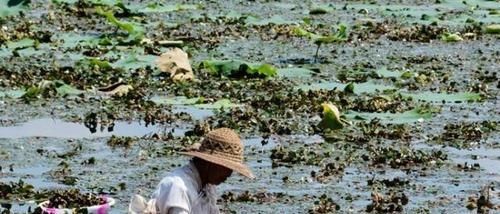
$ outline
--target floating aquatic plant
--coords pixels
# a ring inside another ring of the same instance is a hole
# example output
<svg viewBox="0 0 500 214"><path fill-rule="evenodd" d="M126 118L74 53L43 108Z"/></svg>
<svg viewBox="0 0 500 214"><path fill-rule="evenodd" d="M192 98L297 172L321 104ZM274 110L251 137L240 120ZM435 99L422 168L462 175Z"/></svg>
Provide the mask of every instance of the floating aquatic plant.
<svg viewBox="0 0 500 214"><path fill-rule="evenodd" d="M322 44L340 43L345 42L349 39L348 38L347 27L344 25L339 25L339 26L336 31L332 34L328 35L319 35L308 31L302 28L298 27L294 28L292 31L293 34L300 37L305 37L313 41L313 43L317 45L317 47L315 55L315 61L317 60L318 56L319 50Z"/></svg>
<svg viewBox="0 0 500 214"><path fill-rule="evenodd" d="M128 33L128 37L125 42L139 43L144 37L144 30L139 24L130 22L121 21L116 18L112 10L105 10L100 7L96 7L96 12L100 15L104 16L109 23Z"/></svg>
<svg viewBox="0 0 500 214"><path fill-rule="evenodd" d="M233 78L242 77L247 77L260 78L273 77L277 75L277 69L273 66L269 64L261 63L251 63L239 60L206 60L202 62L201 67L207 69L211 74L220 76L235 77Z"/></svg>
<svg viewBox="0 0 500 214"><path fill-rule="evenodd" d="M340 112L336 106L331 103L324 103L323 105L322 103L323 112L323 116L322 120L319 125L321 128L331 130L331 131L341 129L347 124L348 124L346 120L341 118L340 117Z"/></svg>

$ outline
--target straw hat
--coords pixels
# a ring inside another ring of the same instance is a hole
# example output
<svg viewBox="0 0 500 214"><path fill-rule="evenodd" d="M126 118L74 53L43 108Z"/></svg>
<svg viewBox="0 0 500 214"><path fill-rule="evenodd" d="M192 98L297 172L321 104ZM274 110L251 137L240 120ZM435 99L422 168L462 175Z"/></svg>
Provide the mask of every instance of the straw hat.
<svg viewBox="0 0 500 214"><path fill-rule="evenodd" d="M249 178L254 178L253 174L249 169L243 162L243 151L244 147L238 135L232 130L228 128L220 128L209 132L201 143L200 148L193 150L179 153L182 154L200 158L213 163L223 166L239 173Z"/></svg>

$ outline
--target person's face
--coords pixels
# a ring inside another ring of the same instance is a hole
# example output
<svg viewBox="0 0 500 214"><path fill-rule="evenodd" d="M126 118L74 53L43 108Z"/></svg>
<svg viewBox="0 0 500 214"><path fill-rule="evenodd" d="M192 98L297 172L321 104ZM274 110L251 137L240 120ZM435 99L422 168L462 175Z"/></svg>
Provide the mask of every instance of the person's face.
<svg viewBox="0 0 500 214"><path fill-rule="evenodd" d="M231 176L232 172L232 170L217 164L211 163L210 164L210 169L208 179L208 183L215 185L218 185L222 183L227 180L227 178Z"/></svg>

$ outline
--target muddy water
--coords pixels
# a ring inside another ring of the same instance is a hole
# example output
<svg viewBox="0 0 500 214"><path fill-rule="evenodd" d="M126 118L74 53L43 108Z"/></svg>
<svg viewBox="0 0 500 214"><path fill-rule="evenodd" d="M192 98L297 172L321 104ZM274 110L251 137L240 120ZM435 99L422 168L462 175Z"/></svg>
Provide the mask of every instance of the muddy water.
<svg viewBox="0 0 500 214"><path fill-rule="evenodd" d="M284 167L272 168L269 160L270 150L277 145L284 145L296 141L313 144L323 142L322 137L290 136L275 136L265 146L261 145L262 138L249 138L245 140L248 157L247 162L259 179L248 182L238 176L231 177L226 184L221 185L219 192L231 191L238 193L246 191L264 191L270 193L283 193L292 197L291 201L280 201L270 204L240 203L229 203L227 208L232 210L243 209L250 211L270 212L274 210L289 213L302 213L310 209L311 196L320 192L337 197L337 202L345 209L356 213L362 211L364 206L370 203L370 187L366 182L372 178L383 179L397 178L411 180L409 187L405 187L405 191L410 197L411 204L406 208L411 212L422 211L423 206L435 212L449 211L451 210L435 204L437 198L441 198L443 204L454 207L452 212L465 212L463 204L468 194L474 194L481 185L493 182L496 186L500 180L498 160L498 150L480 149L467 150L447 149L451 158L447 167L441 167L437 170L428 169L423 171L417 170L406 172L395 169L375 169L356 164L345 169L343 176L321 184L314 181L310 176L311 170L318 170L318 167L297 165L292 168ZM111 197L117 198L119 202L112 213L119 213L126 208L130 195L139 192L144 195L149 195L158 181L169 170L184 163L188 159L180 156L157 156L153 154L159 150L158 145L146 141L140 142L128 151L111 149L105 145L106 137L84 138L72 140L51 137L47 138L26 138L2 139L2 151L18 151L6 162L2 162L3 169L0 181L5 182L22 179L40 189L49 188L66 187L50 176L49 170L56 169L61 160L69 162L72 173L79 178L76 186L83 189L97 190L104 193L112 191ZM61 154L72 149L76 145L82 145L81 151L70 159L66 160L49 155L34 155L36 149L43 149L49 154ZM462 172L455 169L456 164L463 164L465 161L470 164L479 163L482 169L478 172ZM96 165L86 166L80 163L91 157L96 158ZM121 182L126 182L127 189L119 191L113 190ZM29 206L16 206L16 210L26 210ZM13 164L13 172L9 171L6 166ZM479 155L475 160L471 160L471 155ZM284 176L289 177L287 182L282 181ZM354 201L344 199L353 197ZM101 174L104 169L106 174Z"/></svg>
<svg viewBox="0 0 500 214"><path fill-rule="evenodd" d="M409 204L405 208L405 213L467 213L466 203L469 196L476 195L482 186L490 184L495 189L491 194L493 204L500 204L500 137L498 129L482 135L480 140L466 140L467 148L460 149L450 146L449 142L437 143L431 138L441 135L446 124L463 122L500 121L498 81L487 82L488 97L480 103L432 103L442 111L423 122L409 124L412 138L408 141L377 138L363 145L353 142L326 142L321 136L314 133L307 135L272 135L265 145L261 144L264 133L242 133L246 147L246 160L258 179L249 181L235 175L219 187L219 193L231 192L238 194L249 192L282 193L286 196L271 203L239 202L221 203L221 208L237 213L306 213L314 206L315 198L325 193L341 206L341 213L362 213L371 201L371 192L403 191L409 198ZM288 23L295 22L307 26L302 20L307 16L312 23L330 24L347 23L351 29L364 20L396 22L400 24L429 24L434 20L449 26L452 32L464 25L468 17L488 24L499 22L488 12L499 5L497 1L446 1L435 6L435 1L380 1L378 5L365 4L358 1L338 2L316 1L312 4L293 0L280 2L230 1L224 3L204 2L203 12L186 10L162 14L146 15L149 29L157 22L179 23L181 27L167 32L189 31L196 40L206 36L201 33L222 28L224 32L213 32L211 40L221 40L215 47L188 47L194 64L210 58L237 59L270 63L280 68L293 67L311 67L320 71L311 77L289 78L296 87L305 85L314 90L314 85L330 89L336 87L342 90L347 82L340 83L338 75L342 70L360 67L369 71L385 68L398 73L413 72L413 76L430 71L439 79L410 90L403 80L375 79L381 89L394 88L407 93L443 90L451 87L450 91L469 92L474 84L480 83L483 74L494 74L490 79L498 78L498 51L500 47L497 36L487 35L457 43L446 43L436 39L430 42L391 40L385 34L372 40L354 41L344 44L323 45L319 52L319 61L313 58L316 48L312 41L298 37L268 38L276 33L275 29L261 32L259 28L246 25L233 35L218 36L229 30L223 24L203 23L185 24L201 13L216 16L223 16L231 12L255 15L263 19L279 15ZM37 102L27 103L17 99L7 98L17 94L0 92L0 104L3 124L0 129L0 182L23 180L38 189L65 188L77 188L83 191L108 194L119 201L111 213L124 213L131 196L136 193L146 196L151 194L159 180L170 170L186 163L188 159L172 152L172 146L178 146L178 140L157 141L147 136L172 132L175 137L180 137L198 121L207 119L215 114L212 110L201 110L191 106L172 106L172 113L186 112L191 115L192 121L177 121L167 125L144 126L142 122L117 121L112 131L105 130L93 133L82 124L67 122L67 118L77 118L104 105L102 100L95 101L68 98L52 99L41 99ZM325 182L318 182L311 177L311 171L317 171L322 167L297 163L289 166L273 167L270 151L276 147L297 148L305 145L320 150L330 150L339 157L340 162L350 158L355 159L343 171ZM449 156L442 166L432 165L416 166L409 169L394 169L387 165L375 167L360 158L371 144L396 148L404 146L425 151L442 151ZM43 44L36 50L32 48L18 51L27 57L7 59L15 55L2 46L0 51L2 72L26 67L23 71L42 69L29 66L36 56L44 55L52 45ZM64 16L59 22L45 23L47 29L58 29L63 25L78 24L82 35L96 35L94 16L88 24L85 17ZM112 135L139 137L129 149L109 147L106 143ZM369 186L368 181L394 178L407 179L409 184L392 188ZM75 185L66 185L54 173L64 161L71 170L68 176L78 177ZM69 58L57 53L54 61L70 66L84 54L71 50ZM325 6L329 13L316 16L309 15L309 10L317 6ZM367 82L361 82L354 92L375 92ZM29 207L14 201L13 213L24 213ZM142 121L143 112L134 109L131 121ZM50 10L44 7L30 14L37 19ZM330 30L314 26L310 28L327 34ZM39 61L47 67L52 66L46 58ZM456 84L449 84L439 78L444 76ZM222 78L212 77L229 84L236 83ZM320 115L306 115L305 122ZM431 20L422 20L423 14L431 16ZM475 167L470 169L457 166L466 164ZM145 88L153 94L159 88ZM84 164L93 157L95 164ZM29 85L36 85L39 80L35 78ZM150 35L157 33L157 29L149 30ZM226 93L216 89L213 94ZM168 90L171 84L160 88ZM78 81L67 84L79 85ZM98 25L104 29L111 27Z"/></svg>

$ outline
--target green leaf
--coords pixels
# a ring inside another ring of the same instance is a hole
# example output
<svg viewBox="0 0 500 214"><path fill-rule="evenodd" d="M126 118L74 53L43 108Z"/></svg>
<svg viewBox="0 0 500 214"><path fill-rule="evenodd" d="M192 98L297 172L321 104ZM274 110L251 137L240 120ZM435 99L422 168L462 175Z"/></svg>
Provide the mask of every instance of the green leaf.
<svg viewBox="0 0 500 214"><path fill-rule="evenodd" d="M396 88L393 87L374 83L375 82L365 82L363 83L353 83L354 88L353 91L355 94L368 93L372 93L376 91L392 90ZM322 83L309 84L298 86L297 89L308 90L332 90L335 88L342 90L343 89L348 85L346 84L335 82L320 82Z"/></svg>
<svg viewBox="0 0 500 214"><path fill-rule="evenodd" d="M424 92L420 93L411 93L413 94L406 93L402 93L402 95L407 97L411 97L416 100L422 101L435 102L455 102L474 101L478 101L482 99L480 95L481 94L468 92L456 93L453 94L445 93L427 92Z"/></svg>
<svg viewBox="0 0 500 214"><path fill-rule="evenodd" d="M82 59L78 62L77 61L77 66L84 66L93 67L97 67L102 70L112 70L113 68L111 64L107 61L98 59L99 58L88 57L90 58L86 58Z"/></svg>
<svg viewBox="0 0 500 214"><path fill-rule="evenodd" d="M351 119L366 120L371 120L376 118L380 119L382 123L396 124L400 124L420 122L432 118L432 113L424 110L425 109L414 109L405 112L399 113L374 113L358 112L352 111L347 114L346 113L346 117Z"/></svg>
<svg viewBox="0 0 500 214"><path fill-rule="evenodd" d="M34 99L41 95L42 93L42 89L40 87L34 86L32 86L28 88L27 87L26 92L20 97L26 100L29 100Z"/></svg>
<svg viewBox="0 0 500 214"><path fill-rule="evenodd" d="M493 25L489 25L485 27L485 32L489 34L500 34L500 24L491 24Z"/></svg>
<svg viewBox="0 0 500 214"><path fill-rule="evenodd" d="M344 92L349 93L354 93L354 87L355 89L354 84L355 83L351 83L347 84L344 88Z"/></svg>
<svg viewBox="0 0 500 214"><path fill-rule="evenodd" d="M404 72L402 75L401 73L401 78L404 79L408 79L412 78L415 74L409 71Z"/></svg>
<svg viewBox="0 0 500 214"><path fill-rule="evenodd" d="M447 42L456 42L463 41L463 38L457 34L451 33L452 34L448 33L446 33L441 36L441 40Z"/></svg>
<svg viewBox="0 0 500 214"><path fill-rule="evenodd" d="M312 8L309 12L310 15L315 15L324 14L329 13L327 12L329 11L324 8L318 7L314 7L316 8Z"/></svg>
<svg viewBox="0 0 500 214"><path fill-rule="evenodd" d="M277 73L279 77L290 78L304 78L311 77L314 72L311 70L305 68L301 68L294 67L290 68L282 68L277 70Z"/></svg>
<svg viewBox="0 0 500 214"><path fill-rule="evenodd" d="M25 10L29 7L30 0L1 0L0 3L0 18L4 18L10 16L14 16Z"/></svg>
<svg viewBox="0 0 500 214"><path fill-rule="evenodd" d="M60 96L75 95L79 95L84 93L86 91L80 90L79 90L65 83L61 80L53 80L55 81L47 80L42 80L38 85L29 87L26 91L21 97L22 98L26 100L29 100L38 98L38 97L43 95L50 91L54 91Z"/></svg>
<svg viewBox="0 0 500 214"><path fill-rule="evenodd" d="M79 95L84 93L84 91L77 89L69 85L64 83L63 81L57 80L55 81L54 82L54 86L56 91L58 95L62 96L73 95Z"/></svg>
<svg viewBox="0 0 500 214"><path fill-rule="evenodd" d="M336 32L332 35L324 36L314 39L314 43L317 44L321 44L338 43L347 41L348 37L347 32L347 27L344 25L339 25L339 26Z"/></svg>
<svg viewBox="0 0 500 214"><path fill-rule="evenodd" d="M129 56L121 59L112 64L114 65L113 66L117 68L121 68L127 70L134 70L140 68L145 68L145 67L153 65L154 60L158 57L157 56L151 55L131 55Z"/></svg>
<svg viewBox="0 0 500 214"><path fill-rule="evenodd" d="M112 11L105 11L100 7L96 7L96 12L101 15L105 17L109 23L127 32L128 34L128 41L131 42L140 42L144 37L144 30L139 24L130 22L119 21L114 15Z"/></svg>
<svg viewBox="0 0 500 214"><path fill-rule="evenodd" d="M310 15L314 15L325 14L331 12L335 9L331 4L320 4L318 5L313 5L311 9L310 8L309 13Z"/></svg>
<svg viewBox="0 0 500 214"><path fill-rule="evenodd" d="M345 25L340 25L337 29L334 34L325 36L313 33L299 27L296 27L292 29L292 34L299 37L303 37L308 38L308 39L313 41L313 43L317 45L324 44L335 43L339 43L347 41L348 37L347 28Z"/></svg>
<svg viewBox="0 0 500 214"><path fill-rule="evenodd" d="M316 34L315 34L304 29L299 27L296 27L292 29L292 34L299 37L303 37L307 38L311 40L315 40L323 36Z"/></svg>
<svg viewBox="0 0 500 214"><path fill-rule="evenodd" d="M36 41L32 39L28 38L26 38L19 40L15 41L11 41L7 42L7 48L14 50L24 49L25 48L29 47L33 47L36 45Z"/></svg>
<svg viewBox="0 0 500 214"><path fill-rule="evenodd" d="M23 90L4 90L0 91L0 98L7 97L16 99L22 97L26 92Z"/></svg>
<svg viewBox="0 0 500 214"><path fill-rule="evenodd" d="M324 103L323 105L322 103L323 111L323 117L319 125L321 128L325 129L336 130L341 129L344 127L344 123L341 119L340 117L340 113L337 107L334 105L330 103Z"/></svg>
<svg viewBox="0 0 500 214"><path fill-rule="evenodd" d="M99 38L99 36L92 35L88 35L72 33L63 33L61 34L55 34L52 38L53 42L55 40L62 42L58 44L58 46L66 49L71 48L73 48L79 45L84 46L101 45L101 38Z"/></svg>
<svg viewBox="0 0 500 214"><path fill-rule="evenodd" d="M273 66L268 64L264 64L250 63L244 61L238 60L206 60L202 62L201 66L209 71L211 74L216 75L232 77L253 77L260 78L273 77L277 75L277 69Z"/></svg>

